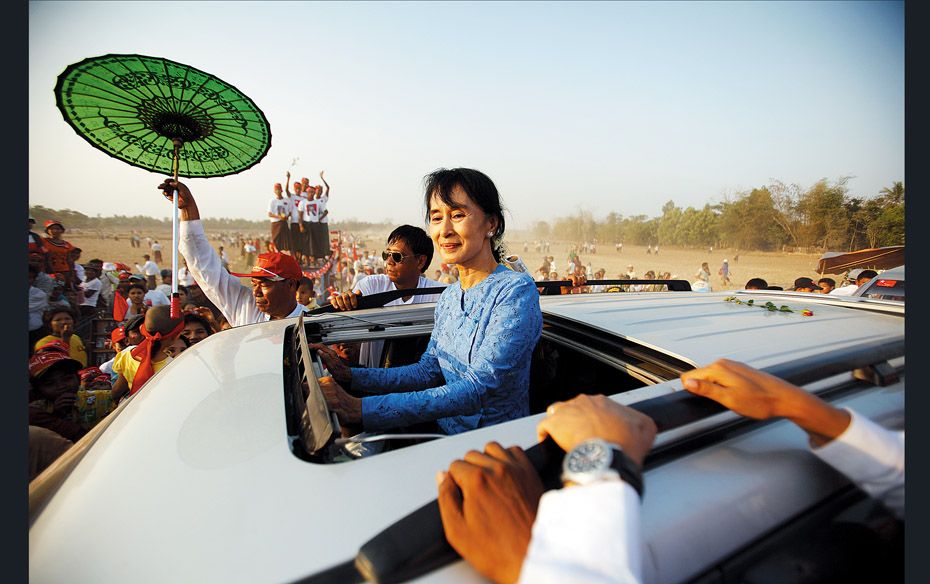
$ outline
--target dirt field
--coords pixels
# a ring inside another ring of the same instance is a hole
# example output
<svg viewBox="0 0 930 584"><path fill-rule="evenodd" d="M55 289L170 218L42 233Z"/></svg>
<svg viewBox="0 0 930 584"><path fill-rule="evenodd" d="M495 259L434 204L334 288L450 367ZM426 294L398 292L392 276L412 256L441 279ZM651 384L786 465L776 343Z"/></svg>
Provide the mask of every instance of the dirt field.
<svg viewBox="0 0 930 584"><path fill-rule="evenodd" d="M613 245L599 246L596 254L580 254L584 264L590 262L593 269L605 268L608 278L616 278L630 263L639 277L649 269L659 272L669 271L678 278L692 281L702 262L707 261L711 269L711 286L716 290L741 288L751 277L763 277L770 284L790 288L797 277L806 276L816 279L818 275L815 270L819 254L793 254L739 251L738 262L735 257L736 249L715 249L711 254L706 250L661 247L660 255L646 254L646 247L625 245L621 253L617 253ZM65 233L65 238L83 249L81 263L93 258L126 263L131 266L143 262L142 254L147 253L145 236L151 236L163 245L163 268L171 268L170 242L172 236L169 231L164 233L143 233L142 248L131 248L128 234L118 233L119 240L104 239L88 234ZM514 239L507 242L509 253L519 255L532 272L541 265L543 254L534 251L533 239L527 239L528 251L523 251L524 239ZM554 256L560 276L564 276L568 263L569 242L552 242L549 255ZM381 251L386 233L363 233L365 243L377 252ZM245 271L246 267L238 249L226 245L233 271ZM724 258L729 260L732 286L723 287L717 272ZM437 254L426 274L432 277L440 262ZM222 243L214 242L216 248Z"/></svg>

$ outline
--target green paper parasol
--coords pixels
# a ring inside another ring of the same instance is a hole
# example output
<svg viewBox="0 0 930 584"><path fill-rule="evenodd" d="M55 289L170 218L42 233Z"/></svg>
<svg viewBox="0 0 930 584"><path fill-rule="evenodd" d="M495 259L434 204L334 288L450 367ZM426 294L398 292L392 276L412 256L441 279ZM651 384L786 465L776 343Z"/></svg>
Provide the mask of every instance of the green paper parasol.
<svg viewBox="0 0 930 584"><path fill-rule="evenodd" d="M88 142L110 155L133 165L163 174L173 174L174 140L180 140L177 175L187 177L217 177L241 172L258 163L270 148L271 135L268 122L261 110L239 90L214 76L195 68L166 59L146 56L110 54L89 58L69 66L59 75L55 90L57 104L65 120Z"/></svg>
<svg viewBox="0 0 930 584"><path fill-rule="evenodd" d="M137 55L108 55L89 58L69 66L59 76L55 88L56 102L64 118L78 134L97 148L127 163L155 172L187 177L217 177L238 173L258 163L269 150L271 137L269 124L261 110L235 87L203 71L167 59ZM172 284L171 317L180 318L180 304L177 288L178 195L175 190L172 229Z"/></svg>

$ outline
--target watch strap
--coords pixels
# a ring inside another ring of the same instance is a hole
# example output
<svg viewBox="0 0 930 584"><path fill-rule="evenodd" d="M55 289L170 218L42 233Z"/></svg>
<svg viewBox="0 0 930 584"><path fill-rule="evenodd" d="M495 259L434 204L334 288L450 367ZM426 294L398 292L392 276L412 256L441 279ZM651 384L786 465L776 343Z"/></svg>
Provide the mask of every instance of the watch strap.
<svg viewBox="0 0 930 584"><path fill-rule="evenodd" d="M621 450L613 446L611 447L612 457L610 467L618 472L622 480L634 488L642 499L644 492L644 482L640 468Z"/></svg>

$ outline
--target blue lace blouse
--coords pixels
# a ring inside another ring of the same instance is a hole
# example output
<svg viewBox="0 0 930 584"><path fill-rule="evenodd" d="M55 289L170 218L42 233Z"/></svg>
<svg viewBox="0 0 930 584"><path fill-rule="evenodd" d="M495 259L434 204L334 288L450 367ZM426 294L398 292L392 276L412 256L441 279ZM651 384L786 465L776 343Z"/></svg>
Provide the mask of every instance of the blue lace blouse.
<svg viewBox="0 0 930 584"><path fill-rule="evenodd" d="M464 292L459 281L447 287L439 298L435 311L435 326L427 348L418 363L394 368L352 368L352 389L374 394L362 398L362 422L365 430L380 430L434 420L446 434L453 434L529 415L528 395L531 355L541 335L542 321L538 290L529 275L513 271L501 265L489 277Z"/></svg>

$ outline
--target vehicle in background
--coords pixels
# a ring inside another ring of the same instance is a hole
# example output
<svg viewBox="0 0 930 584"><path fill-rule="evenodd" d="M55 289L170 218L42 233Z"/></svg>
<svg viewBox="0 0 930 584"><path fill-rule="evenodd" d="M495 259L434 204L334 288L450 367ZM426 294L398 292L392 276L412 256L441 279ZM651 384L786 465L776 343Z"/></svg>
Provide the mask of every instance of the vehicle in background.
<svg viewBox="0 0 930 584"><path fill-rule="evenodd" d="M903 265L882 272L876 276L853 293L852 296L876 299L905 301L905 268Z"/></svg>

